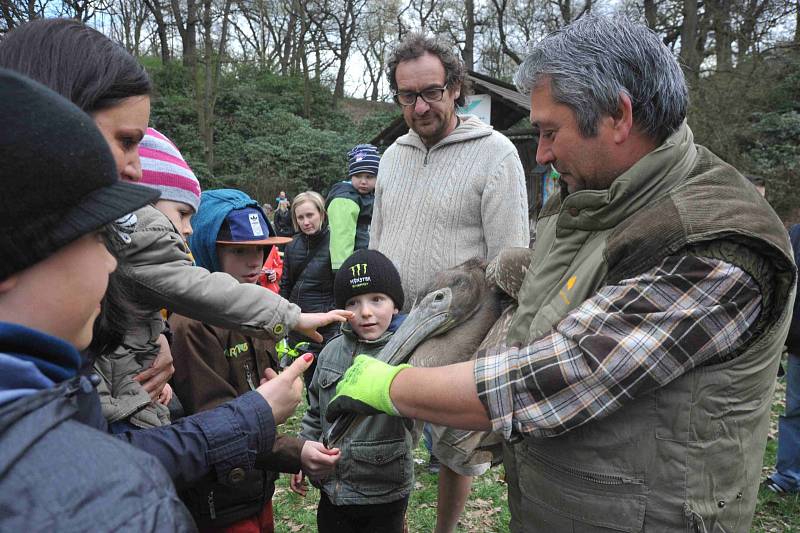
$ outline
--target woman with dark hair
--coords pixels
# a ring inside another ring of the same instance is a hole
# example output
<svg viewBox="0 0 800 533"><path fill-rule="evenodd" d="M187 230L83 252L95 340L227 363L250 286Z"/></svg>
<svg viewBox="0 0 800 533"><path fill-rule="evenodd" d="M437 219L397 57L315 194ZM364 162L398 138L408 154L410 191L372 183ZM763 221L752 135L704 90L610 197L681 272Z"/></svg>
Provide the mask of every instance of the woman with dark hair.
<svg viewBox="0 0 800 533"><path fill-rule="evenodd" d="M93 117L111 149L120 170L121 180L138 181L142 174L137 150L139 141L143 138L149 122L151 82L143 67L123 48L96 30L78 21L67 19L40 19L28 23L9 32L0 43L0 66L20 72L61 94Z"/></svg>
<svg viewBox="0 0 800 533"><path fill-rule="evenodd" d="M141 165L138 154L138 144L147 129L150 111L151 82L143 67L123 48L96 30L72 19L42 19L32 21L9 32L0 43L0 66L17 71L47 86L71 101L94 118L96 124L111 148L121 179L138 182L141 178ZM103 322L102 334L92 345L115 344L110 350L94 354L111 353L138 316L127 298L130 292L119 274L113 274L109 281L109 286L99 321ZM153 398L158 398L174 371L171 355L165 340L161 339L162 349L150 368L141 373L136 379ZM129 230L135 222L134 218L128 220Z"/></svg>
<svg viewBox="0 0 800 533"><path fill-rule="evenodd" d="M18 71L52 88L74 102L92 116L110 146L121 179L138 181L142 175L138 147L147 130L150 110L150 82L143 68L122 48L95 30L73 20L51 19L34 21L10 31L0 43L0 66ZM262 456L270 452L275 430L274 422L283 419L291 394L267 384L258 388L258 395L246 394L216 409L184 419L173 425L144 430L123 432L118 436L139 448L154 454L162 463L178 485L189 483L211 474L227 479L258 464ZM329 313L325 315L298 314L296 308L282 301L276 303L275 313L286 315L273 328L273 334L280 335L288 324L313 336L317 327L346 317L347 313ZM77 391L76 400L82 409L75 417L95 427L103 427L96 390ZM118 327L119 309L110 309L104 316L109 319L101 324L101 328ZM115 341L112 335L104 335L104 353ZM120 264L130 260L129 248L125 248ZM159 371L159 376L149 376L151 380L167 381ZM274 406L274 411L264 401L269 397ZM171 374L171 360L166 374Z"/></svg>
<svg viewBox="0 0 800 533"><path fill-rule="evenodd" d="M78 21L70 19L42 19L32 21L9 32L3 39L0 66L18 71L58 92L89 114L116 106L123 100L133 96L148 96L152 89L150 80L142 65L123 48L96 30Z"/></svg>

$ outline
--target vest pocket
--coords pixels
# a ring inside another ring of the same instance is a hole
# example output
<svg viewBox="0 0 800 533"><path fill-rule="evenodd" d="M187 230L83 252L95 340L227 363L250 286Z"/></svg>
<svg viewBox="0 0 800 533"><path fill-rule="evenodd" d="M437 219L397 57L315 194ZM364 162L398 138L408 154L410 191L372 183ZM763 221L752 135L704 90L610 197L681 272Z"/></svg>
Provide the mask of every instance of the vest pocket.
<svg viewBox="0 0 800 533"><path fill-rule="evenodd" d="M353 441L350 446L351 463L348 467L348 480L354 490L366 496L377 496L400 490L407 484L409 476L406 458L408 450L404 439L382 441Z"/></svg>
<svg viewBox="0 0 800 533"><path fill-rule="evenodd" d="M574 532L609 531L639 532L643 529L647 488L643 480L623 474L596 472L548 462L530 450L520 447L517 451L519 485L523 498L534 504L523 510L524 514L531 514L530 523L553 522L552 518L546 517L549 512L569 520ZM536 513L543 513L542 518L536 517Z"/></svg>

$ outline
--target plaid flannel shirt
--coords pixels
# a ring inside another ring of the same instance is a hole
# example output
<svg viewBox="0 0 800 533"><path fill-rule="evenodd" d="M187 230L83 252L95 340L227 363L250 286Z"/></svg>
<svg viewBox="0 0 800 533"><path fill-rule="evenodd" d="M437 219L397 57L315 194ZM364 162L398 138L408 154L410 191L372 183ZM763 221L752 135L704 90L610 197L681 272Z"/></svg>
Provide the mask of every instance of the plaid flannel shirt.
<svg viewBox="0 0 800 533"><path fill-rule="evenodd" d="M696 367L730 358L751 336L750 327L755 323L761 310L761 294L757 283L740 268L719 260L690 256L670 256L650 271L602 288L556 324L550 333L521 348L501 346L479 354L474 368L478 393L492 421L493 429L509 439L514 432L536 436L555 436L588 422L608 415L639 395L663 386Z"/></svg>

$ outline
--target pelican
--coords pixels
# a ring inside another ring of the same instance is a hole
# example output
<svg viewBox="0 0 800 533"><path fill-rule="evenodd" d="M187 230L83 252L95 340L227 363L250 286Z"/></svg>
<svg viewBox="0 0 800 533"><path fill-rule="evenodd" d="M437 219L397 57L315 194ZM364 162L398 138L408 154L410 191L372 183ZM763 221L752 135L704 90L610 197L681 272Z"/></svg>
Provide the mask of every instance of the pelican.
<svg viewBox="0 0 800 533"><path fill-rule="evenodd" d="M426 295L414 305L402 324L376 358L396 366L408 362L414 366L428 367L443 366L472 359L480 349L504 344L509 324L516 306L516 296L530 263L530 248L510 248L502 251L488 266L481 259L473 258L453 268L437 273L432 282L422 293ZM351 428L367 417L362 415L351 414L338 418L330 427L322 439L326 446L334 446Z"/></svg>

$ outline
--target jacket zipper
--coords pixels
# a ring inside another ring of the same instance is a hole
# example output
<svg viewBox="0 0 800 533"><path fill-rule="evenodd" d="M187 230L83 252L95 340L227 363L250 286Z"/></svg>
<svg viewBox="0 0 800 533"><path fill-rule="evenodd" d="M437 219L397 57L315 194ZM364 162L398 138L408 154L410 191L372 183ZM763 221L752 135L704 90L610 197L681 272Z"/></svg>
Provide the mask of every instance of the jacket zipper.
<svg viewBox="0 0 800 533"><path fill-rule="evenodd" d="M208 495L208 502L210 517L212 520L216 519L216 516L214 500L214 491L210 491Z"/></svg>
<svg viewBox="0 0 800 533"><path fill-rule="evenodd" d="M246 378L248 384L251 390L256 390L256 386L254 385L252 373L250 366L248 362L244 362L244 366Z"/></svg>
<svg viewBox="0 0 800 533"><path fill-rule="evenodd" d="M310 265L310 259L308 258L310 253L310 237L306 236L305 240L306 248L306 252L302 261L306 263L306 267L300 275L301 276L297 281L297 301L301 300L302 290L303 281L302 276Z"/></svg>
<svg viewBox="0 0 800 533"><path fill-rule="evenodd" d="M603 485L617 485L634 484L638 485L643 484L643 480L624 476L589 472L568 467L569 466L560 465L549 462L538 453L528 448L528 453L533 456L540 462L548 468L577 478L586 481Z"/></svg>

